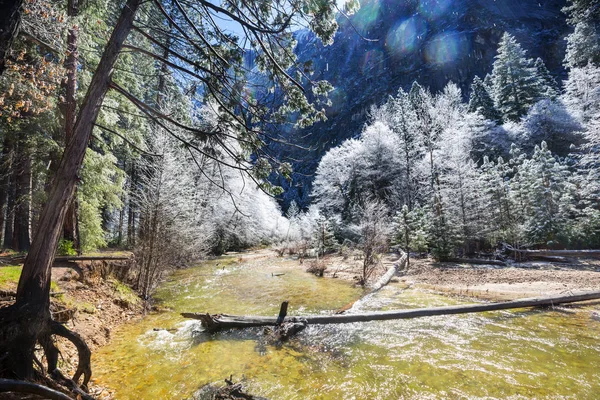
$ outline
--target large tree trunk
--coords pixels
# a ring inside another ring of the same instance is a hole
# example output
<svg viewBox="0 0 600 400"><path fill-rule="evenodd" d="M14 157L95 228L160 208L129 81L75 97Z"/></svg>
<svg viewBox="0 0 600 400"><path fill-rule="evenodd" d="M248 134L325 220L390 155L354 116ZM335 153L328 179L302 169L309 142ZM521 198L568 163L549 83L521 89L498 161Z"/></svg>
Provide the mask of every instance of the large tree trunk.
<svg viewBox="0 0 600 400"><path fill-rule="evenodd" d="M49 334L67 335L51 320L49 309L49 300L51 268L67 211L73 198L78 175L92 131L102 103L110 84L112 72L126 38L132 27L135 14L142 0L128 0L122 11L94 75L75 124L73 137L67 146L60 164L47 201L41 214L38 228L23 268L18 286L16 301L13 306L0 310L0 352L3 356L0 362L0 370L3 375L10 375L22 378L30 378L34 376L33 353L37 342L48 343ZM89 379L90 370L76 372L76 381L83 373Z"/></svg>
<svg viewBox="0 0 600 400"><path fill-rule="evenodd" d="M72 20L72 24L68 31L67 40L67 56L65 62L65 67L67 71L66 91L64 109L65 131L65 147L73 139L76 116L76 98L77 76L78 54L78 27ZM72 242L75 249L80 250L80 241L77 232L78 219L77 210L77 197L75 188L75 194L67 212L63 229L63 238ZM67 11L67 15L72 18L78 16L79 0L68 0Z"/></svg>
<svg viewBox="0 0 600 400"><path fill-rule="evenodd" d="M12 44L13 40L16 36L19 28L21 16L21 7L24 0L0 0L0 75L2 74L5 68L5 60Z"/></svg>

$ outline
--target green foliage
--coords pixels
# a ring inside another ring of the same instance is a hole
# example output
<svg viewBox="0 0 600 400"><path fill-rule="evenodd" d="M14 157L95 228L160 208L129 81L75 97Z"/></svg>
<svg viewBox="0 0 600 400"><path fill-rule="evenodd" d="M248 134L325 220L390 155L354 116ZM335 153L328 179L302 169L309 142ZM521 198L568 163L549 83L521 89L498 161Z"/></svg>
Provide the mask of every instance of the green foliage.
<svg viewBox="0 0 600 400"><path fill-rule="evenodd" d="M115 166L116 160L115 156L109 153L103 155L88 148L81 173L81 182L78 193L81 242L82 251L89 251L106 246L106 236L103 226L102 211L122 206L120 198L123 188L124 172Z"/></svg>
<svg viewBox="0 0 600 400"><path fill-rule="evenodd" d="M113 294L116 300L122 304L128 307L133 305L137 305L141 303L140 297L136 294L134 290L127 285L120 281L115 279L110 279L109 282L112 285L114 292Z"/></svg>
<svg viewBox="0 0 600 400"><path fill-rule="evenodd" d="M395 233L394 237L395 243L399 244L405 251L415 251L420 252L427 251L428 245L428 217L427 210L421 207L410 210L407 205L403 205L402 209L396 214L395 223Z"/></svg>
<svg viewBox="0 0 600 400"><path fill-rule="evenodd" d="M57 251L57 255L62 256L74 256L78 255L76 250L73 246L73 242L69 240L61 239L59 243Z"/></svg>
<svg viewBox="0 0 600 400"><path fill-rule="evenodd" d="M317 252L320 257L328 253L333 252L337 249L338 243L335 238L334 231L334 224L327 218L321 215L317 220L312 242L312 246Z"/></svg>

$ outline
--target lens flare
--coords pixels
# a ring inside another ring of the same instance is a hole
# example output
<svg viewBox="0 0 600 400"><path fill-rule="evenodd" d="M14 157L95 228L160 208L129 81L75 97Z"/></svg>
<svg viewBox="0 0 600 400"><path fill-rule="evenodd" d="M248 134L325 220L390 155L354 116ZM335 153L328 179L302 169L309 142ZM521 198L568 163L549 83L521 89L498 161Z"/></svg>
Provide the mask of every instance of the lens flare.
<svg viewBox="0 0 600 400"><path fill-rule="evenodd" d="M431 21L436 19L444 15L452 3L452 0L420 0L418 9L420 14L427 19Z"/></svg>
<svg viewBox="0 0 600 400"><path fill-rule="evenodd" d="M346 92L340 87L336 87L334 91L330 93L329 97L332 103L332 105L327 109L327 113L328 117L332 117L338 114L346 108L348 100L348 96Z"/></svg>
<svg viewBox="0 0 600 400"><path fill-rule="evenodd" d="M358 13L354 16L352 20L354 24L359 30L363 32L367 32L377 20L379 16L381 7L380 0L369 0L365 1L361 1L361 7Z"/></svg>
<svg viewBox="0 0 600 400"><path fill-rule="evenodd" d="M413 52L423 40L427 32L427 22L421 18L417 16L403 21L397 24L389 30L385 41L386 49L392 54L405 54Z"/></svg>
<svg viewBox="0 0 600 400"><path fill-rule="evenodd" d="M442 65L452 63L458 59L468 54L469 48L469 43L467 38L462 34L455 32L445 32L433 38L427 45L425 51L425 58L427 62L431 64Z"/></svg>
<svg viewBox="0 0 600 400"><path fill-rule="evenodd" d="M379 73L383 71L384 65L384 54L380 50L374 49L366 52L360 64L360 70L362 74L370 77L374 77L379 75Z"/></svg>

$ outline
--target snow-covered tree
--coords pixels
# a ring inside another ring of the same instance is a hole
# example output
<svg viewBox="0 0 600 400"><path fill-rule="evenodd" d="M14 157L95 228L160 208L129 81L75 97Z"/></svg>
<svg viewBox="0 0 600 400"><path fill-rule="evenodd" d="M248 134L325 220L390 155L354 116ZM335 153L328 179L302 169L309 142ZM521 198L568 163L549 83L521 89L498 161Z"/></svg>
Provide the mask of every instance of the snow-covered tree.
<svg viewBox="0 0 600 400"><path fill-rule="evenodd" d="M392 230L392 225L389 220L389 211L384 203L376 200L369 199L361 211L361 215L359 228L360 236L360 247L363 253L363 261L361 282L364 286L368 282L379 262L379 257L388 249L390 237Z"/></svg>
<svg viewBox="0 0 600 400"><path fill-rule="evenodd" d="M511 34L505 32L499 44L498 54L496 55L491 78L492 94L496 107L506 119L518 121L540 97L540 78L531 60L526 57L526 52Z"/></svg>
<svg viewBox="0 0 600 400"><path fill-rule="evenodd" d="M412 251L427 251L428 228L427 210L421 207L416 207L411 210L405 204L395 216L394 225L395 236L394 240L408 253Z"/></svg>
<svg viewBox="0 0 600 400"><path fill-rule="evenodd" d="M532 150L536 143L545 142L551 152L563 157L572 152L572 146L576 147L582 144L583 140L581 124L568 112L564 104L560 101L555 101L546 99L540 101L533 106L522 121L523 135L520 139L520 147L524 150L528 152Z"/></svg>
<svg viewBox="0 0 600 400"><path fill-rule="evenodd" d="M574 200L571 185L569 181L570 174L566 165L562 164L553 156L546 143L542 142L540 146L536 146L532 157L524 162L519 169L523 186L524 186L526 203L525 205L526 213L525 228L528 239L535 243L551 246L559 243L560 235L567 221L574 211Z"/></svg>
<svg viewBox="0 0 600 400"><path fill-rule="evenodd" d="M538 82L539 86L538 91L542 97L554 100L559 94L559 90L558 85L555 79L547 68L543 60L538 57L535 61L534 66L539 80Z"/></svg>
<svg viewBox="0 0 600 400"><path fill-rule="evenodd" d="M468 112L477 112L487 119L492 121L501 122L502 117L496 108L493 100L484 82L476 75L471 86L471 90L468 107Z"/></svg>
<svg viewBox="0 0 600 400"><path fill-rule="evenodd" d="M600 65L600 37L594 22L583 21L575 24L574 32L567 36L567 48L564 62L565 66L571 69L584 67L589 64Z"/></svg>
<svg viewBox="0 0 600 400"><path fill-rule="evenodd" d="M404 90L400 89L396 97L389 100L385 107L381 107L386 110L386 119L391 129L397 137L400 152L402 156L403 170L403 200L410 210L415 202L417 179L415 168L418 160L422 157L423 151L420 145L420 140L417 130L419 122L416 111L412 104L408 94Z"/></svg>

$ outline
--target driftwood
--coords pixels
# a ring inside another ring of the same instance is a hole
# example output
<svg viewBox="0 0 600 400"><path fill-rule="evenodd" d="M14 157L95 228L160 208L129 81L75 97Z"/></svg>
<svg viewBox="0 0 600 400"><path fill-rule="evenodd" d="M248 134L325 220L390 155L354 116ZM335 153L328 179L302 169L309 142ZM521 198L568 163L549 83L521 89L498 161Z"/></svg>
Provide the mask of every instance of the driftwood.
<svg viewBox="0 0 600 400"><path fill-rule="evenodd" d="M600 299L600 291L582 292L569 295L521 299L507 302L425 308L375 312L355 314L319 315L300 317L291 317L284 322L301 322L305 320L307 324L333 324L414 318L432 316L469 313L519 308L543 306L552 306L560 304L577 302L589 300ZM275 326L277 322L277 317L257 316L239 316L223 314L212 315L205 313L181 313L183 317L188 318L199 319L206 330L212 332L224 329L269 326Z"/></svg>

